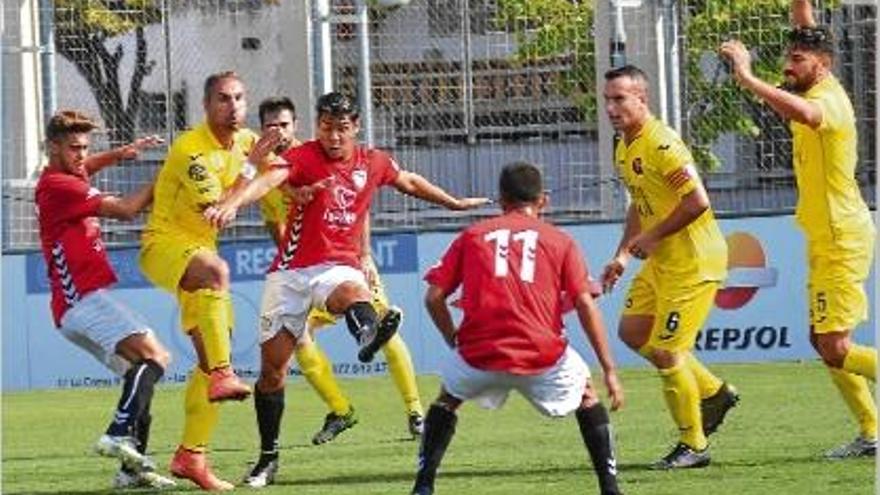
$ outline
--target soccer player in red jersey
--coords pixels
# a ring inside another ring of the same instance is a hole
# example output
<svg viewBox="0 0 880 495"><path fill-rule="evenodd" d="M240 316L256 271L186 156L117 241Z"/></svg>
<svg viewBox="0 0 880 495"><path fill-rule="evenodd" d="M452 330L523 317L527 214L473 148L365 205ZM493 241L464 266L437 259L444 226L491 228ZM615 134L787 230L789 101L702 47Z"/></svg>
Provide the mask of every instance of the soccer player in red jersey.
<svg viewBox="0 0 880 495"><path fill-rule="evenodd" d="M134 143L89 157L90 134L98 125L78 111L60 111L50 119L46 132L50 162L42 172L37 184L35 195L42 250L46 261L51 290L51 306L54 322L63 336L92 355L116 374L123 376L123 389L112 421L95 446L96 453L120 459L122 466L114 480L114 487L121 488L143 486L157 488L174 485L173 481L154 472L154 462L145 454L151 421L150 408L155 383L162 377L171 357L143 318L128 308L109 291L117 279L102 241L98 216L128 221L151 202L153 183L148 184L127 196L119 197L103 193L91 185L89 178L103 168L122 159L136 158L142 149L162 142L156 137L138 139Z"/></svg>
<svg viewBox="0 0 880 495"><path fill-rule="evenodd" d="M419 453L419 467L412 494L432 495L437 470L454 433L457 420L456 409L466 400L475 400L482 406L493 410L502 406L511 390L518 390L541 414L559 418L574 411L603 495L619 494L608 413L597 397L587 366L562 333L564 298L572 297L577 315L602 367L613 411L622 406L624 399L600 313L594 301L585 264L574 240L562 231L538 218L545 201L540 171L530 163L511 163L501 171L500 182L501 215L479 222L465 229L452 243L440 261L424 276L429 285L425 300L432 319L454 353L441 367L442 389L427 415ZM461 304L464 315L457 329L445 300L461 286Z"/></svg>
<svg viewBox="0 0 880 495"><path fill-rule="evenodd" d="M307 338L306 319L312 307L344 316L349 330L360 345L358 360L369 363L377 351L395 335L399 320L387 316L380 321L371 303L372 296L362 266L364 228L373 196L379 187L389 185L404 193L456 210L472 208L488 203L486 198L455 198L417 174L401 170L390 155L382 151L358 145L359 122L357 109L349 97L335 91L321 96L317 103L317 138L282 154L285 165L267 171L218 205L205 210L205 217L219 227L233 220L239 207L257 200L284 182L297 189L299 204L290 209L285 237L267 275L261 310L261 373L255 388L255 403L261 439L261 456L248 478L262 470L266 481L248 480L250 486L270 484L277 469L277 444L284 403L284 385L288 364L298 339Z"/></svg>

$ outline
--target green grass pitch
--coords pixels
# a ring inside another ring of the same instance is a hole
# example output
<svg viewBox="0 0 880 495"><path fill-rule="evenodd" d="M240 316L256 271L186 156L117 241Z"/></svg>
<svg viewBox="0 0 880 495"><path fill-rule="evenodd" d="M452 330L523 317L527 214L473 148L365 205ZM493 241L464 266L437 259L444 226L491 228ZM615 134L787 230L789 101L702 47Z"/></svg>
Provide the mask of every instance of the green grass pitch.
<svg viewBox="0 0 880 495"><path fill-rule="evenodd" d="M675 430L663 404L658 377L649 369L629 369L621 372L628 402L624 410L611 415L616 434L622 489L628 495L822 494L863 495L874 494L875 465L873 458L831 463L820 458L821 451L852 439L858 432L823 367L816 362L711 366L739 388L743 400L711 440L712 466L699 471L652 472L644 466L667 452L675 440ZM389 378L347 379L342 382L359 414L360 423L329 444L314 448L309 441L326 411L300 378L289 383L282 437L282 465L277 484L261 493L322 494L407 494L414 474L417 442L407 439L405 413ZM517 395L500 411L489 412L470 404L460 410L458 428L442 467L437 486L437 494L531 494L550 495L598 493L573 416L559 421L543 418ZM119 391L115 388L6 393L2 395L2 493L7 494L42 493L71 494L108 493L116 463L91 454L91 446L105 426ZM252 402L224 405L211 456L219 476L238 482L259 446ZM182 386L159 386L155 397L151 452L164 472L182 428ZM438 378L427 376L418 379L426 406L438 391ZM180 489L166 493L196 492L193 486L183 482Z"/></svg>

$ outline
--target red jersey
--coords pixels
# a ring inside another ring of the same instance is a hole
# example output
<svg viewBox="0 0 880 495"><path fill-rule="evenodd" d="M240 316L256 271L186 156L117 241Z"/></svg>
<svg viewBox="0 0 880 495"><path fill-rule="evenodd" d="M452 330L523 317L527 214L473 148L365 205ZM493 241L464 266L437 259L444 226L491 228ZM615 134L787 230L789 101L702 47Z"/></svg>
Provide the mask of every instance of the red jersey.
<svg viewBox="0 0 880 495"><path fill-rule="evenodd" d="M358 146L349 161L334 161L328 158L318 141L310 141L300 146L289 150L281 157L291 166L288 183L295 188L326 180L327 187L317 193L312 201L306 205L291 208L287 221L287 234L268 272L316 265L327 262L347 265L361 269L362 234L374 193L379 187L395 182L400 171L395 161L386 152Z"/></svg>
<svg viewBox="0 0 880 495"><path fill-rule="evenodd" d="M438 264L431 268L425 276L427 282L442 289L447 296L462 285L461 305L464 315L457 333L457 351L468 364L479 369L525 375L537 374L553 366L562 355L567 345L567 340L563 333L564 292L573 297L590 290L586 266L574 240L563 231L538 219L515 211L474 224L464 230L453 242Z"/></svg>
<svg viewBox="0 0 880 495"><path fill-rule="evenodd" d="M101 237L100 225L97 216L103 193L91 186L87 174L75 175L52 169L45 169L41 175L36 187L35 198L43 254L47 265L52 295L51 304L55 325L59 326L63 314L82 297L92 291L112 285L117 279L107 256Z"/></svg>

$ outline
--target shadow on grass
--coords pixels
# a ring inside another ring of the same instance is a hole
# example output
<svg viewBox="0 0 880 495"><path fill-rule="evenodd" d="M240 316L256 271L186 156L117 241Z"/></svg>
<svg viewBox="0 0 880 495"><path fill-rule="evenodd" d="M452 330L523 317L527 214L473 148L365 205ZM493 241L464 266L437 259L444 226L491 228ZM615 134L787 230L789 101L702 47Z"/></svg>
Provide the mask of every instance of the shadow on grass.
<svg viewBox="0 0 880 495"><path fill-rule="evenodd" d="M538 467L525 469L519 468L515 469L502 467L495 468L451 470L445 469L438 475L438 479L497 478L504 478L509 481L510 477L524 476L555 476L579 471L583 471L586 477L593 477L592 470L584 466L573 466L558 466ZM407 471L387 472L378 477L375 473L366 473L354 475L341 475L318 478L305 478L282 480L275 480L279 486L328 486L332 485L383 484L393 482L413 482L416 474L415 470ZM633 465L624 467L621 469L632 470L647 470L647 466Z"/></svg>

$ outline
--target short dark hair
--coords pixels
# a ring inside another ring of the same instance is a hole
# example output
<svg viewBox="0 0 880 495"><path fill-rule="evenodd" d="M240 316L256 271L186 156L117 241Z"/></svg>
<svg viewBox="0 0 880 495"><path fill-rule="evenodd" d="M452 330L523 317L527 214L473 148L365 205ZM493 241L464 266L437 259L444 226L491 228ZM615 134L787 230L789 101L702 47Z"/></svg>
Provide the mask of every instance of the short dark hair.
<svg viewBox="0 0 880 495"><path fill-rule="evenodd" d="M604 77L606 81L611 81L623 77L628 77L633 80L640 81L647 85L648 81L648 78L645 72L639 68L630 64L628 64L623 66L611 69L604 73Z"/></svg>
<svg viewBox="0 0 880 495"><path fill-rule="evenodd" d="M83 113L75 110L61 110L54 114L50 119L46 128L46 137L48 141L59 141L69 134L88 133L100 127L92 119Z"/></svg>
<svg viewBox="0 0 880 495"><path fill-rule="evenodd" d="M812 52L834 56L834 38L833 34L827 27L821 26L813 27L799 27L790 31L788 35L789 49L799 49Z"/></svg>
<svg viewBox="0 0 880 495"><path fill-rule="evenodd" d="M316 106L316 112L319 119L323 115L328 115L335 118L348 117L352 120L356 120L359 115L358 107L349 96L339 92L330 92L319 97Z"/></svg>
<svg viewBox="0 0 880 495"><path fill-rule="evenodd" d="M204 92L203 97L205 101L209 99L214 88L221 80L229 79L233 79L241 82L241 79L237 72L230 70L214 73L207 77L204 84Z"/></svg>
<svg viewBox="0 0 880 495"><path fill-rule="evenodd" d="M518 161L504 166L501 172L499 182L499 188L501 199L505 202L511 204L519 204L532 203L538 201L542 196L544 191L542 177L540 169L536 165L523 161Z"/></svg>
<svg viewBox="0 0 880 495"><path fill-rule="evenodd" d="M260 124L264 124L266 117L270 114L277 113L284 110L288 110L291 114L293 119L296 120L296 111L294 103L287 97L272 97L264 99L260 104L258 109Z"/></svg>

